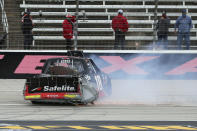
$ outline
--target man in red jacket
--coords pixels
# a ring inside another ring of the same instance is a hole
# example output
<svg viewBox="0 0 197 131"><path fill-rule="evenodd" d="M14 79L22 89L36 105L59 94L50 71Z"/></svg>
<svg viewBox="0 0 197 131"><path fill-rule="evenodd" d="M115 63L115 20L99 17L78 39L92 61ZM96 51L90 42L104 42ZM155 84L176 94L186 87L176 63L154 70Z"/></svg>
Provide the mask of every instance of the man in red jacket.
<svg viewBox="0 0 197 131"><path fill-rule="evenodd" d="M118 12L118 16L115 16L112 20L112 27L115 33L115 43L114 48L117 49L119 48L117 47L121 47L121 49L124 49L125 43L125 34L128 30L129 26L128 24L127 17L126 19L123 15L123 10L119 9Z"/></svg>
<svg viewBox="0 0 197 131"><path fill-rule="evenodd" d="M66 40L67 47L66 45L67 50L71 50L72 48L72 44L71 40L73 37L73 33L74 23L76 20L75 21L75 16L73 16L69 14L67 14L66 18L63 23L62 25L63 29L63 35Z"/></svg>

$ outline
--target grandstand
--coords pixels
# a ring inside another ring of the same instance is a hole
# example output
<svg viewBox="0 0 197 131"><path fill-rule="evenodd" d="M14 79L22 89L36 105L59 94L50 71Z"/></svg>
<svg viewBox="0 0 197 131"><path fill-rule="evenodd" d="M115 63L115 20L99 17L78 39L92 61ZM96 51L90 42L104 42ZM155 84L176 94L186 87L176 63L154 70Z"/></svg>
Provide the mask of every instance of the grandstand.
<svg viewBox="0 0 197 131"><path fill-rule="evenodd" d="M129 31L126 35L127 49L145 49L150 48L153 42L154 16L154 11L155 5L154 0L79 0L79 15L78 42L78 49L113 49L114 41L114 36L113 31L111 27L111 21L114 16L117 15L117 10L121 8L124 10L124 14L127 18L130 26ZM5 10L8 17L9 32L7 32L9 36L9 42L5 43L5 48L16 49L23 49L23 37L20 26L21 26L20 18L26 9L30 9L34 24L35 24L33 31L34 35L33 49L65 49L65 40L62 35L62 23L67 13L74 15L76 10L76 4L75 0L15 0L17 1L9 0L5 0ZM192 17L194 27L191 31L191 49L197 49L197 30L196 26L197 22L197 0L159 0L158 11L158 17L161 16L161 12L164 10L167 10L167 14L171 20L171 25L169 37L170 44L169 42L170 49L176 49L176 40L177 38L173 28L175 21L181 14L181 9L187 9L188 14ZM138 43L139 47L136 47L136 43Z"/></svg>

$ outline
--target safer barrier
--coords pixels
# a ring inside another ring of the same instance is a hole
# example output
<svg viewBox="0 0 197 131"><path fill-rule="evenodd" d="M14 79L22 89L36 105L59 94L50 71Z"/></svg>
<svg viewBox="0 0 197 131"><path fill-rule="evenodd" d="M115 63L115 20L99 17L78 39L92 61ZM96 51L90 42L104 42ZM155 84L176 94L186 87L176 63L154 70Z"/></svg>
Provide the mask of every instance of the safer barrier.
<svg viewBox="0 0 197 131"><path fill-rule="evenodd" d="M197 80L197 51L137 51L117 51L113 50L109 51L105 51L85 50L84 52L86 57L89 57L93 59L95 63L99 66L101 70L108 74L112 79L140 79L167 80L171 79L176 80L174 79L180 80L178 79L185 80ZM37 74L41 73L41 70L35 68L38 66L43 66L44 63L41 62L41 60L50 58L55 57L60 57L68 55L66 51L28 51L6 50L2 50L0 53L0 79L23 79L31 76Z"/></svg>

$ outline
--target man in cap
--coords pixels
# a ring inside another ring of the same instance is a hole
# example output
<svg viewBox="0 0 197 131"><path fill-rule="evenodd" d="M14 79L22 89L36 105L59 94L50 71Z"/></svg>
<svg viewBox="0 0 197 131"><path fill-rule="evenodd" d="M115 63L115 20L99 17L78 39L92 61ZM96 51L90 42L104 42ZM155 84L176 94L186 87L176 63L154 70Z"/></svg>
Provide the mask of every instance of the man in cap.
<svg viewBox="0 0 197 131"><path fill-rule="evenodd" d="M124 49L125 43L125 34L128 30L129 26L127 20L128 19L123 16L123 10L119 9L118 11L118 15L113 18L112 21L112 27L115 33L115 42L114 49L120 49L117 47L121 47L121 49Z"/></svg>
<svg viewBox="0 0 197 131"><path fill-rule="evenodd" d="M170 20L167 16L166 11L164 11L163 10L162 15L160 19L157 24L157 29L156 27L157 31L158 41L157 43L158 49L160 45L164 46L164 49L168 49L168 35L170 24Z"/></svg>
<svg viewBox="0 0 197 131"><path fill-rule="evenodd" d="M30 12L28 8L27 10L22 17L22 29L24 37L24 49L30 49L31 46L33 41L33 36L32 32L33 26L32 15L31 17Z"/></svg>
<svg viewBox="0 0 197 131"><path fill-rule="evenodd" d="M178 29L178 34L177 39L178 49L182 49L182 42L184 38L186 45L186 49L189 50L190 46L190 30L192 27L192 21L191 16L190 18L187 14L186 16L186 9L183 9L182 12L182 16L179 16L177 20L176 19L175 28L175 34L176 32L177 27Z"/></svg>
<svg viewBox="0 0 197 131"><path fill-rule="evenodd" d="M66 18L63 22L62 24L63 32L63 36L66 40L67 47L66 45L67 50L71 50L72 48L72 44L71 40L73 37L73 33L74 23L76 20L75 21L75 16L73 16L69 14L68 15L67 13Z"/></svg>

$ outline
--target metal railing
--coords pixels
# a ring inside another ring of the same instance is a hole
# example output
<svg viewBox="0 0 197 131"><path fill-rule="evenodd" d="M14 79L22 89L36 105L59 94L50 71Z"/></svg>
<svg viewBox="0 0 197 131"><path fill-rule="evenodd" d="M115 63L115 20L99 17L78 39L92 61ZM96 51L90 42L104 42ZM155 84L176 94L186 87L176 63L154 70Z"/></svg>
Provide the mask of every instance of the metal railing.
<svg viewBox="0 0 197 131"><path fill-rule="evenodd" d="M177 49L177 41L178 35L174 31L174 24L176 23L176 19L181 15L181 9L185 9L188 11L188 15L193 18L192 23L195 25L191 31L191 48L196 50L197 48L196 44L197 38L197 11L195 10L197 7L196 0L127 0L57 0L21 0L17 3L20 9L20 13L23 15L25 10L29 9L31 13L34 25L33 34L33 41L30 45L32 50L33 49L39 50L42 49L46 50L51 49L51 50L56 49L65 50L67 44L66 40L63 36L63 31L62 24L65 19L66 13L76 16L77 11L79 16L78 22L74 22L79 24L79 28L75 28L74 35L71 41L73 49L86 49L90 50L94 49L103 50L109 49L113 50L114 48L115 38L114 31L111 26L112 20L117 14L117 9L121 8L124 12L124 16L126 16L128 20L130 27L127 33L125 33L125 50L130 50L134 49L141 50L145 49L146 50L156 49L157 50L161 48L156 47L159 42L158 40L157 31L155 27L158 21L162 15L161 11L165 10L169 10L167 14L171 20L170 25L168 41L169 39L169 49ZM11 49L23 49L23 38L22 34L12 35L10 32L10 41L12 41L12 38L17 39L10 44ZM79 12L76 10L77 6L79 6ZM84 12L87 17L83 17ZM16 22L11 20L9 23ZM156 12L153 11L158 9L158 11ZM17 31L19 30L17 27ZM10 15L9 18L10 21Z"/></svg>
<svg viewBox="0 0 197 131"><path fill-rule="evenodd" d="M2 19L3 31L6 32L7 36L7 43L6 41L7 45L7 49L9 46L9 28L8 21L6 13L4 6L4 0L0 0L0 3L2 11Z"/></svg>

